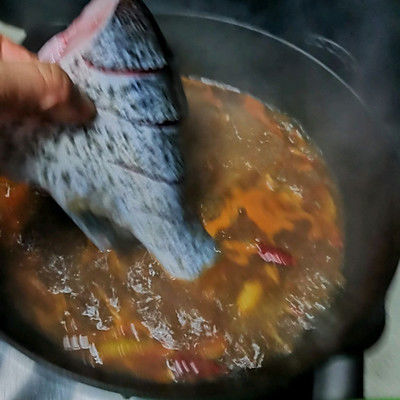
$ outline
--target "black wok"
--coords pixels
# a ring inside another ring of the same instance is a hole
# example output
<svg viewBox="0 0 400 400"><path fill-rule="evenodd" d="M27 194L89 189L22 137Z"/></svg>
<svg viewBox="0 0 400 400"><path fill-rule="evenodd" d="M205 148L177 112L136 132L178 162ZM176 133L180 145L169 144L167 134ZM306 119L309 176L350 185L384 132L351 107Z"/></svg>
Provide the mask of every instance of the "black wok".
<svg viewBox="0 0 400 400"><path fill-rule="evenodd" d="M204 77L226 83L252 94L296 118L322 150L326 160L337 180L343 199L346 237L344 271L347 283L331 310L319 316L316 329L305 333L293 355L275 360L263 368L212 383L163 385L146 382L119 375L111 375L76 362L60 352L23 321L1 290L5 278L0 278L0 329L7 340L34 358L69 371L76 379L127 395L151 397L177 397L250 398L258 393L272 393L281 385L335 353L352 350L361 350L373 343L377 336L371 337L368 323L370 314L384 303L384 297L399 258L398 232L400 167L396 138L389 135L372 117L357 95L336 76L317 61L289 43L263 32L228 22L205 17L170 15L162 15L158 20L178 59L182 74ZM40 42L62 27L65 21L54 21L53 26L29 22L28 46L36 50ZM2 260L7 263L7 254L3 252Z"/></svg>

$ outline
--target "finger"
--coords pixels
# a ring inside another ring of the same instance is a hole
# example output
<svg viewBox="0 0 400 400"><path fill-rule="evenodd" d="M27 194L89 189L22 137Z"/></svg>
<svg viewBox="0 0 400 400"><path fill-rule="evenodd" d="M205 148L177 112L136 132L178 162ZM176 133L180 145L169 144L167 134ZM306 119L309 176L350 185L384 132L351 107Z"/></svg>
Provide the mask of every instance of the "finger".
<svg viewBox="0 0 400 400"><path fill-rule="evenodd" d="M0 60L5 61L12 62L16 62L31 61L37 58L35 55L27 50L23 47L13 42L3 35L0 35Z"/></svg>
<svg viewBox="0 0 400 400"><path fill-rule="evenodd" d="M65 72L55 64L47 64L35 61L31 62L0 62L0 117L15 118L19 119L31 116L46 119L60 123L79 124L89 121L94 117L96 112L93 104L87 96L79 92Z"/></svg>

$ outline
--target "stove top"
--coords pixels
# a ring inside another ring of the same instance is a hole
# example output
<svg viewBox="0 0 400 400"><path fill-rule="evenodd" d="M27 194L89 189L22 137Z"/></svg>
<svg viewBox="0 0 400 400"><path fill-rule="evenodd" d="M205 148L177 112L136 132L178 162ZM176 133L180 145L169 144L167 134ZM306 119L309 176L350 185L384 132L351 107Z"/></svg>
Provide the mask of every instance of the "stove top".
<svg viewBox="0 0 400 400"><path fill-rule="evenodd" d="M122 396L108 392L71 380L68 376L64 376L52 371L48 368L43 367L4 342L0 340L0 399L3 400L121 400Z"/></svg>
<svg viewBox="0 0 400 400"><path fill-rule="evenodd" d="M95 388L71 379L67 374L61 374L37 363L3 341L0 341L0 400L123 400L121 395ZM294 398L300 395L306 399L313 399L332 398L339 399L362 398L363 357L355 357L337 356L313 372L300 376L292 383L288 389L279 392L280 398ZM141 400L132 396L129 400ZM258 400L263 400L267 397L263 397Z"/></svg>

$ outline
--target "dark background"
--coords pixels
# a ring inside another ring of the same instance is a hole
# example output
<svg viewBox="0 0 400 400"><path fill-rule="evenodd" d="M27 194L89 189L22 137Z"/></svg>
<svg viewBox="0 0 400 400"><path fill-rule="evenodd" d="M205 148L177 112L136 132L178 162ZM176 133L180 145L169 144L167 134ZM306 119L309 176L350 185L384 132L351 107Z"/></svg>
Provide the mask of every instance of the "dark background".
<svg viewBox="0 0 400 400"><path fill-rule="evenodd" d="M400 79L400 2L396 0L229 0L145 0L146 4L155 12L191 11L226 16L256 26L283 37L319 58L355 88L383 121L394 130L400 122L400 97L399 93ZM76 15L87 0L20 0L14 1L0 0L0 18L29 30L33 28L33 22L43 21L43 26L50 20L62 25Z"/></svg>
<svg viewBox="0 0 400 400"><path fill-rule="evenodd" d="M400 122L400 97L399 93L400 79L400 1L364 0L210 0L148 0L148 4L152 9L167 12L176 9L184 11L189 9L194 11L227 16L262 28L286 39L302 48L324 62L355 88L380 117L394 129Z"/></svg>

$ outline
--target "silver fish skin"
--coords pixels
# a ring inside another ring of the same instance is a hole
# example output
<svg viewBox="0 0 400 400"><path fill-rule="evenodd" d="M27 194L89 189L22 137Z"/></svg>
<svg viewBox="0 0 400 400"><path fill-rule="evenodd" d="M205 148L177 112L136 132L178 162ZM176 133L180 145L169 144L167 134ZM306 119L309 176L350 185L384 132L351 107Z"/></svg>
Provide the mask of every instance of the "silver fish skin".
<svg viewBox="0 0 400 400"><path fill-rule="evenodd" d="M97 247L102 250L113 248L123 252L137 239L154 255L169 274L179 279L192 280L213 263L216 255L214 241L207 233L197 217L185 208L183 196L184 177L182 156L179 147L179 122L183 117L186 105L182 87L171 66L172 56L167 44L149 11L140 0L94 0L84 10L80 17L64 32L56 36L47 43L38 55L42 61L58 62L77 86L87 93L95 102L98 112L96 119L89 125L76 127L14 123L1 126L1 148L2 162L12 176L39 186L47 191Z"/></svg>

